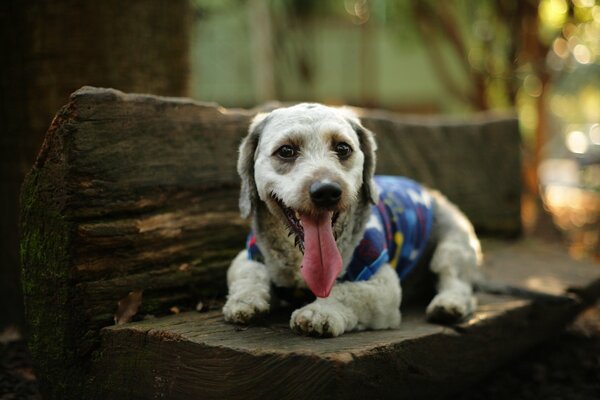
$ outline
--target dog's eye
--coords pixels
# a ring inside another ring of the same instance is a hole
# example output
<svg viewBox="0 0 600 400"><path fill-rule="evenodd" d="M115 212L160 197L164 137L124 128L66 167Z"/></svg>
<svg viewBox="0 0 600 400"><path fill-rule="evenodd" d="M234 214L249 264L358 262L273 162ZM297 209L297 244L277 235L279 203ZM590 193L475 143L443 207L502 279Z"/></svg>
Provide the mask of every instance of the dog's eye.
<svg viewBox="0 0 600 400"><path fill-rule="evenodd" d="M352 148L346 143L342 142L335 144L335 151L340 159L344 160L348 158L349 158L352 153Z"/></svg>
<svg viewBox="0 0 600 400"><path fill-rule="evenodd" d="M288 161L295 159L298 156L298 152L296 148L290 145L282 145L276 152L276 154L280 159Z"/></svg>

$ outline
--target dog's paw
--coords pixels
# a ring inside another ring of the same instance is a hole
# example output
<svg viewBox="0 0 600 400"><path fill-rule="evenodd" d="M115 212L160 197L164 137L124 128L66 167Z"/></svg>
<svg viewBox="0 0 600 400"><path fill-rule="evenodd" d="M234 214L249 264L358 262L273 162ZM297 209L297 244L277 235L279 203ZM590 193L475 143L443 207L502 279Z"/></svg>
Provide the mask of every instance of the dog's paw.
<svg viewBox="0 0 600 400"><path fill-rule="evenodd" d="M270 298L269 293L263 290L249 291L251 290L240 293L230 294L223 308L223 314L226 321L228 322L240 324L247 324L253 320L269 312L270 308Z"/></svg>
<svg viewBox="0 0 600 400"><path fill-rule="evenodd" d="M426 314L429 321L448 324L456 322L472 314L476 307L476 300L473 296L458 292L446 291L436 295L427 307Z"/></svg>
<svg viewBox="0 0 600 400"><path fill-rule="evenodd" d="M313 303L293 312L290 321L290 327L295 331L299 333L311 336L326 337L335 337L344 333L346 327L345 320L343 313L336 304L323 304Z"/></svg>

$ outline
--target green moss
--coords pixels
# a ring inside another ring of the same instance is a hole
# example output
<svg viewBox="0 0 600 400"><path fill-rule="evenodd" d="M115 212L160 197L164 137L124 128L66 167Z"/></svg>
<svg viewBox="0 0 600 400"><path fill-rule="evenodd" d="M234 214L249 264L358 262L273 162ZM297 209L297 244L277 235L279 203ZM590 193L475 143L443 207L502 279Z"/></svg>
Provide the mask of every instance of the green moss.
<svg viewBox="0 0 600 400"><path fill-rule="evenodd" d="M26 313L30 331L29 344L32 354L40 368L43 389L54 398L62 398L68 389L65 383L69 369L74 365L76 344L74 338L76 331L71 313L74 313L73 294L69 284L70 265L69 260L71 224L57 211L39 201L41 191L45 182L39 171L34 170L25 181L21 199L21 249L22 281Z"/></svg>

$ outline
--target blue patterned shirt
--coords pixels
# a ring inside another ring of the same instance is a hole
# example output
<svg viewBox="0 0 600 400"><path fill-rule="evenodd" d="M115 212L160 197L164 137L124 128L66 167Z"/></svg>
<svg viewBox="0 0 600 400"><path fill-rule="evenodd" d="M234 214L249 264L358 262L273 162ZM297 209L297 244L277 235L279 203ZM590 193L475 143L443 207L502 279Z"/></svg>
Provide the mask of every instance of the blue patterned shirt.
<svg viewBox="0 0 600 400"><path fill-rule="evenodd" d="M372 212L362 239L354 252L345 272L337 281L366 281L377 272L382 265L389 263L397 272L400 278L405 278L418 262L426 247L432 227L434 203L433 199L426 189L414 181L404 177L390 176L375 176L375 181L379 189L379 200L377 204L372 206ZM246 245L249 259L261 261L262 255L257 245L255 236L251 232Z"/></svg>
<svg viewBox="0 0 600 400"><path fill-rule="evenodd" d="M344 275L339 279L343 281L360 281L367 280L378 271L383 264L388 263L396 270L400 278L405 278L418 262L426 247L432 227L434 202L427 190L417 183L407 178L392 176L376 176L375 181L380 191L378 204L372 206L372 215L366 227L363 238L356 249Z"/></svg>

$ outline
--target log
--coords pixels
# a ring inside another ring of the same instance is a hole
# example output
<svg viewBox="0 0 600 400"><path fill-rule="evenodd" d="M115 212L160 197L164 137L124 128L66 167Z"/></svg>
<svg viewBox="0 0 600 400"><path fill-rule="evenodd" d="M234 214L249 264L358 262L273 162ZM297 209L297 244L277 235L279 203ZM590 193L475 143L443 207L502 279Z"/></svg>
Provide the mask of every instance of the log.
<svg viewBox="0 0 600 400"><path fill-rule="evenodd" d="M246 132L250 120L257 110L227 110L214 104L200 103L187 99L125 94L116 90L85 87L74 93L52 122L35 165L25 180L22 191L21 246L23 286L31 331L30 348L40 367L43 385L57 398L68 398L65 393L76 393L80 375L99 344L99 329L112 324L118 301L134 290L143 290L143 300L139 314L162 314L172 306L191 307L199 298L223 296L225 286L225 270L230 260L243 246L248 226L238 215L237 204L239 179L235 170L238 144ZM367 126L375 131L380 144L378 172L411 176L445 192L470 215L478 231L503 235L514 235L520 232L519 138L516 119L481 116L466 122L432 119L403 119L396 115L374 111L358 110Z"/></svg>
<svg viewBox="0 0 600 400"><path fill-rule="evenodd" d="M474 117L468 122L448 118L404 117L380 111L362 112L364 124L375 133L378 144L377 161L377 173L412 177L431 187L439 190L463 210L475 226L479 234L514 236L520 233L521 226L520 213L521 179L519 143L520 139L517 119L483 114Z"/></svg>
<svg viewBox="0 0 600 400"><path fill-rule="evenodd" d="M595 265L575 262L563 254L538 243L522 241L517 243L488 243L489 257L486 272L491 282L504 282L528 294L528 298L499 295L479 294L479 306L474 316L455 326L447 327L425 323L423 309L403 308L403 323L398 330L349 333L335 339L320 339L298 336L288 328L289 309L264 324L242 329L224 322L219 311L203 313L194 312L103 328L100 350L92 368L95 398L126 399L166 398L179 400L196 399L260 399L267 398L290 399L396 399L400 398L425 399L448 397L461 391L532 346L559 334L566 323L586 304L590 304L600 296L600 272ZM575 296L571 292L586 293L585 297Z"/></svg>

